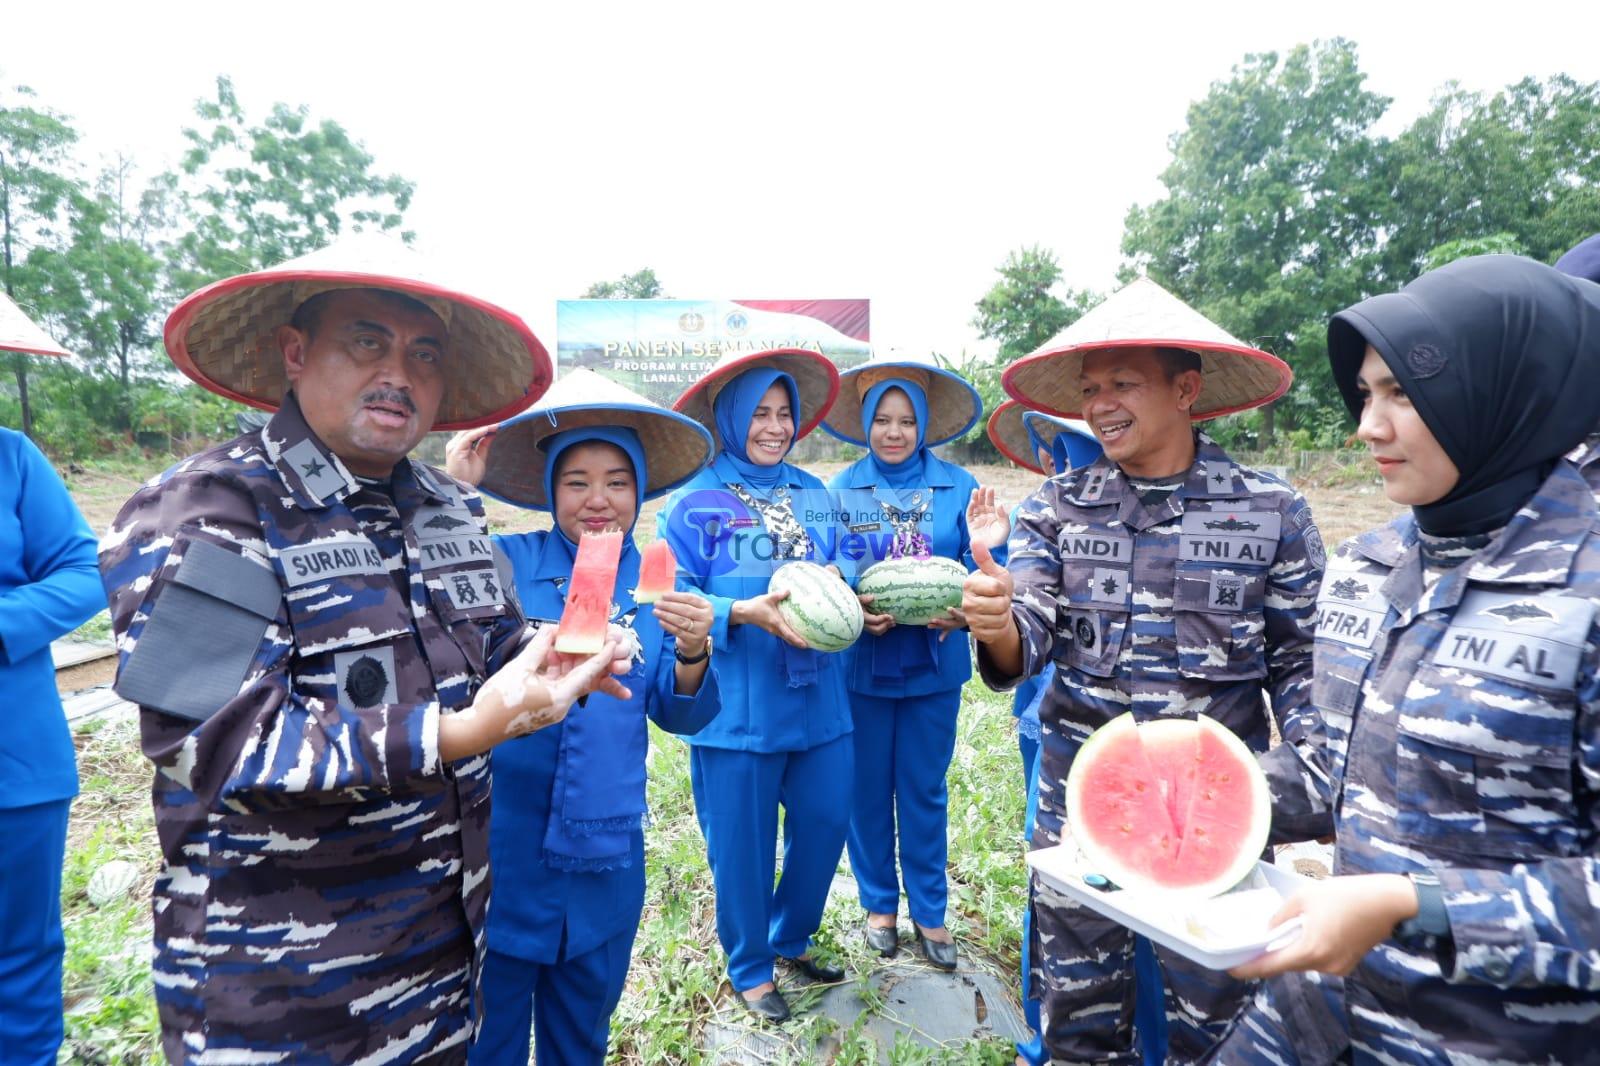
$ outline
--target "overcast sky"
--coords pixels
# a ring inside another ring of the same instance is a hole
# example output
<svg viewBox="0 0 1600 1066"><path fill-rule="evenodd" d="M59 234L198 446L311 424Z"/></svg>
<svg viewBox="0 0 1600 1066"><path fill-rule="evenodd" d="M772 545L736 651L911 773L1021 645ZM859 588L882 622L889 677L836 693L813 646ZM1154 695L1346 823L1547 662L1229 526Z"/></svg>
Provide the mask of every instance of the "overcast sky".
<svg viewBox="0 0 1600 1066"><path fill-rule="evenodd" d="M1600 4L1581 2L1504 6L1355 1L1316 6L1287 3L793 3L511 4L393 2L84 4L13 1L0 13L0 83L25 83L75 120L91 156L129 153L149 172L175 164L195 98L211 95L215 75L228 73L253 120L282 100L344 124L375 155L379 171L399 173L418 185L408 220L421 248L470 258L492 278L490 295L520 311L554 350L554 305L598 280L652 266L672 296L703 298L870 297L875 345L945 352L989 351L969 321L1009 250L1037 242L1059 254L1069 285L1106 290L1113 284L1126 208L1159 196L1169 136L1182 127L1187 106L1247 54L1340 35L1357 41L1370 88L1395 99L1383 128L1399 131L1447 80L1491 90L1528 75L1600 80Z"/></svg>

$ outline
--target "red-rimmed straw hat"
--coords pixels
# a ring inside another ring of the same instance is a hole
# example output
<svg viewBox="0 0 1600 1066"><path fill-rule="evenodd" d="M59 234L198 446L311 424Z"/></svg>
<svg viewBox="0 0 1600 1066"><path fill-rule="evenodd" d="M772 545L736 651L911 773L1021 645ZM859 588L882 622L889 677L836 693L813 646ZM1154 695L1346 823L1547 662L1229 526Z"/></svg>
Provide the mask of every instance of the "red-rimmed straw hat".
<svg viewBox="0 0 1600 1066"><path fill-rule="evenodd" d="M1008 367L1001 379L1007 393L1025 406L1067 418L1081 418L1080 376L1085 355L1099 351L1150 347L1183 349L1200 355L1203 378L1201 393L1191 415L1197 421L1258 407L1284 395L1293 380L1292 370L1279 358L1242 342L1148 278L1139 278L1115 293L1028 356Z"/></svg>
<svg viewBox="0 0 1600 1066"><path fill-rule="evenodd" d="M40 327L35 323L4 293L0 291L0 350L35 355L65 357L70 357L71 353L57 343Z"/></svg>
<svg viewBox="0 0 1600 1066"><path fill-rule="evenodd" d="M802 439L820 424L831 408L839 392L839 373L833 362L819 352L803 348L779 348L749 352L732 352L724 354L701 379L687 389L673 405L673 409L695 420L708 429L717 441L717 432L713 405L722 388L746 370L767 367L788 373L796 381L804 423L798 425L794 440Z"/></svg>
<svg viewBox="0 0 1600 1066"><path fill-rule="evenodd" d="M368 288L394 291L416 299L437 313L448 329L445 357L446 389L433 430L458 430L497 422L527 407L545 393L554 378L548 351L517 314L468 294L436 274L437 268L394 239L363 235L343 240L283 264L216 282L186 297L169 316L163 333L167 351L178 368L208 391L266 410L276 410L289 385L274 334L277 327L289 323L297 307L311 297L331 290Z"/></svg>
<svg viewBox="0 0 1600 1066"><path fill-rule="evenodd" d="M1070 424L1057 417L1029 410L1016 401L1008 399L998 406L989 418L986 428L989 439L1003 456L1015 464L1036 473L1047 475L1054 472L1039 465L1028 431L1028 423L1032 422L1036 433L1053 448L1056 438L1065 434L1075 439L1068 449L1075 459L1070 465L1075 468L1093 460L1101 450L1098 440L1080 424Z"/></svg>

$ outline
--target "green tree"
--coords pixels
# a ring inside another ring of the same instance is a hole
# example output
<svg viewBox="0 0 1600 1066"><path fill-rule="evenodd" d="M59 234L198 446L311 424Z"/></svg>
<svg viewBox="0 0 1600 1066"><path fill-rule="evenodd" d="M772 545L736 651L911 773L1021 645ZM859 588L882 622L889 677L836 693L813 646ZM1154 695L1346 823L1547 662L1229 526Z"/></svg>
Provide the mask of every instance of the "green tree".
<svg viewBox="0 0 1600 1066"><path fill-rule="evenodd" d="M615 280L600 281L593 284L582 294L582 298L591 299L670 299L664 291L652 268L645 268L630 274L626 274Z"/></svg>
<svg viewBox="0 0 1600 1066"><path fill-rule="evenodd" d="M1250 55L1188 110L1186 126L1171 141L1173 160L1160 177L1168 194L1156 202L1129 210L1123 243L1126 277L1142 270L1240 338L1285 357L1297 374L1296 391L1287 406L1295 425L1313 420L1326 402L1325 329L1328 313L1372 291L1377 271L1384 188L1374 177L1381 160L1370 130L1390 101L1366 89L1354 43L1337 39L1278 53ZM1265 442L1274 436L1273 411L1268 408L1261 422Z"/></svg>
<svg viewBox="0 0 1600 1066"><path fill-rule="evenodd" d="M228 77L218 77L216 99L198 101L195 113L209 128L183 130L190 146L182 162L183 231L175 242L171 281L176 296L228 275L272 265L316 249L348 230L398 231L407 242L413 235L400 229L415 186L399 176L373 173L374 158L336 121L312 121L307 108L276 103L263 121L251 124Z"/></svg>
<svg viewBox="0 0 1600 1066"><path fill-rule="evenodd" d="M1001 277L977 303L977 314L971 322L982 337L999 341L998 365L1002 367L1036 349L1103 299L1093 292L1060 288L1062 273L1055 253L1037 246L1012 251L997 271Z"/></svg>
<svg viewBox="0 0 1600 1066"><path fill-rule="evenodd" d="M0 283L9 297L34 317L48 321L52 316L54 295L48 287L48 278L38 267L38 253L49 250L59 238L66 208L77 186L69 153L78 136L64 115L37 105L34 91L22 85L7 90L0 90ZM17 389L22 432L34 436L34 415L29 395L27 360L23 355L11 355Z"/></svg>
<svg viewBox="0 0 1600 1066"><path fill-rule="evenodd" d="M1396 287L1424 271L1458 256L1490 251L1514 251L1550 263L1580 239L1600 230L1600 83L1582 83L1562 74L1543 82L1529 77L1493 95L1465 92L1451 84L1436 96L1431 108L1388 146L1382 204L1389 236L1383 257L1386 287Z"/></svg>

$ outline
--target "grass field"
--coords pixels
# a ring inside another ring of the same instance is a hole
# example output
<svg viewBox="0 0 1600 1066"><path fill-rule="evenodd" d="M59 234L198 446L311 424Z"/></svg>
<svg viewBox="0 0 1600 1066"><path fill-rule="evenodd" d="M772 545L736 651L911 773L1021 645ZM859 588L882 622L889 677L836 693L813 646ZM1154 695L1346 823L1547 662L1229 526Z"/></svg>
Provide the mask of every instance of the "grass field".
<svg viewBox="0 0 1600 1066"><path fill-rule="evenodd" d="M66 979L68 1037L62 1061L91 1063L158 1063L157 1028L149 977L149 888L159 861L148 795L150 772L139 751L135 721L99 721L76 735L83 791L73 807L62 896L67 938ZM674 738L654 732L650 760L651 827L647 835L648 896L627 992L613 1020L613 1059L621 1064L698 1063L698 1039L707 1020L730 1001L713 922L711 881L692 807L685 746ZM950 773L950 925L965 951L1009 973L1015 972L1025 889L1020 833L1023 808L1022 780L1008 698L991 693L975 680L965 691L957 749ZM884 1054L854 1028L817 1019L790 1024L790 1048L779 1055L791 1062L1000 1064L1012 1061L1005 1045L992 1041L929 1049L907 1040ZM1329 546L1394 514L1367 468L1331 464L1300 481ZM67 477L74 495L96 532L103 532L122 502L152 470L129 465L94 469ZM861 913L852 901L834 901L828 909L818 945L859 973L871 966L857 934ZM131 895L102 908L89 903L85 890L91 872L113 858L135 862L143 874ZM1010 505L1037 487L1037 477L1008 467L979 467L972 471ZM490 502L489 515L495 531L519 531L548 525L545 516ZM654 534L654 504L640 520L641 540ZM861 994L868 1011L883 1008L864 980ZM837 467L818 466L815 472L825 477Z"/></svg>

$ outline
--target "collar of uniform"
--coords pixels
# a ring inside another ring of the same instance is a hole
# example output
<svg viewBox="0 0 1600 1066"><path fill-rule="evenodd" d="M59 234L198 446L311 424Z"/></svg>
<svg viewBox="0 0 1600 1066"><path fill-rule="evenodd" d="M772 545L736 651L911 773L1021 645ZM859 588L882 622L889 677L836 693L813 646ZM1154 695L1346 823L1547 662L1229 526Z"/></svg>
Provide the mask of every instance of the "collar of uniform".
<svg viewBox="0 0 1600 1066"><path fill-rule="evenodd" d="M949 465L930 453L924 457L924 471L923 486L929 488L954 487L955 481ZM877 486L878 478L871 462L863 460L851 465L844 487L854 489L869 489Z"/></svg>
<svg viewBox="0 0 1600 1066"><path fill-rule="evenodd" d="M395 467L394 480L397 489L402 488L407 481L411 481L429 504L449 504L459 502L459 494L446 487L445 480L440 477L439 472L419 461L409 458Z"/></svg>
<svg viewBox="0 0 1600 1066"><path fill-rule="evenodd" d="M1066 497L1073 505L1089 507L1120 504L1127 491L1126 475L1110 460L1103 455L1092 463L1066 475L1068 482Z"/></svg>
<svg viewBox="0 0 1600 1066"><path fill-rule="evenodd" d="M1243 482L1239 468L1223 448L1202 432L1196 431L1196 460L1182 488L1185 498L1241 498L1251 495Z"/></svg>
<svg viewBox="0 0 1600 1066"><path fill-rule="evenodd" d="M342 500L359 489L359 483L340 460L320 440L306 422L292 391L287 393L279 410L261 431L261 437L267 458L274 466L288 491L303 508L319 509L336 500Z"/></svg>
<svg viewBox="0 0 1600 1066"><path fill-rule="evenodd" d="M1473 582L1504 584L1565 584L1579 549L1594 526L1600 509L1584 478L1569 464L1559 463L1530 501L1511 518L1503 533L1460 567Z"/></svg>

